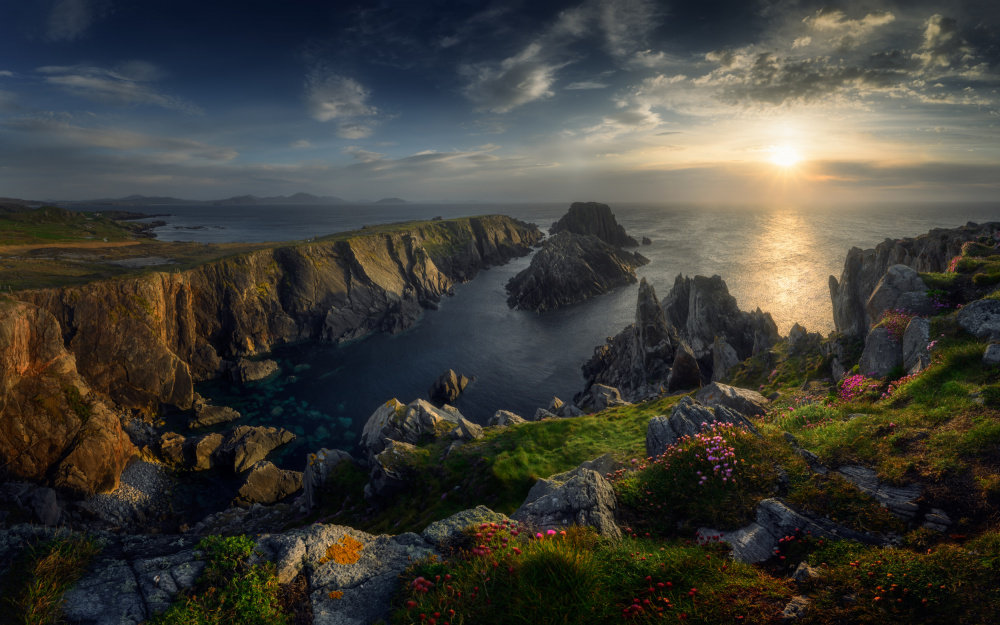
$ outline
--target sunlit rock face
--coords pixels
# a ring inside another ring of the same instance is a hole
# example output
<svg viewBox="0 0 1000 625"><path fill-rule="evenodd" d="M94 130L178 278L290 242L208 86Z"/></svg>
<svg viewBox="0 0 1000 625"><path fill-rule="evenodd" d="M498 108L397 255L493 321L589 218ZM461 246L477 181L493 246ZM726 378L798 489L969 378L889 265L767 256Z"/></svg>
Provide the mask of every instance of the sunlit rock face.
<svg viewBox="0 0 1000 625"><path fill-rule="evenodd" d="M593 235L612 246L621 247L632 247L640 245L635 239L627 234L623 226L619 225L609 206L605 204L594 202L575 202L570 207L569 211L558 221L553 224L549 233L554 234L565 231L583 235Z"/></svg>
<svg viewBox="0 0 1000 625"><path fill-rule="evenodd" d="M999 223L974 224L970 222L964 226L952 229L935 229L918 237L895 240L887 239L872 249L850 248L840 279L830 276L829 283L836 330L852 337L865 337L874 320L867 308L870 298L890 267L894 265L905 265L918 272L945 272L949 260L960 254L962 243L984 236L990 236L1000 229Z"/></svg>

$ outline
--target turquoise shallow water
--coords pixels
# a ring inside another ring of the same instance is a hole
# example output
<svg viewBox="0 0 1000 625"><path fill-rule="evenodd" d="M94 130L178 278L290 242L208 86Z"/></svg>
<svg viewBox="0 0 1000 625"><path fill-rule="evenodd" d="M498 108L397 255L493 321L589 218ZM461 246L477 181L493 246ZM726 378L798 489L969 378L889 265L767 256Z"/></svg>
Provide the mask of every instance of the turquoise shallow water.
<svg viewBox="0 0 1000 625"><path fill-rule="evenodd" d="M219 382L206 383L199 391L244 413L244 423L278 425L296 432L300 439L283 449L278 463L301 470L306 452L323 446L352 450L370 413L391 396L405 402L424 396L435 377L450 368L477 378L455 404L469 418L482 423L500 407L526 415L555 396L568 399L584 385L580 367L598 345L632 321L637 287L633 285L576 306L540 315L507 309L503 284L530 261L526 258L484 272L472 282L457 287L455 296L444 300L439 310L426 312L418 324L400 335L375 335L344 346L312 343L278 347L272 356L282 365L281 373L270 380L241 387ZM839 275L849 247L870 247L887 237L915 236L935 227L953 227L972 221L1000 220L1000 204L759 208L612 204L618 219L634 237L648 236L654 243L639 250L653 262L639 270L663 296L677 274L721 274L743 309L759 307L771 313L783 333L796 321L824 333L832 329L827 276ZM264 207L156 207L155 211L172 213L156 234L163 240L227 241L296 240L383 222L492 213L508 214L547 227L564 213L568 204L409 204L400 206Z"/></svg>

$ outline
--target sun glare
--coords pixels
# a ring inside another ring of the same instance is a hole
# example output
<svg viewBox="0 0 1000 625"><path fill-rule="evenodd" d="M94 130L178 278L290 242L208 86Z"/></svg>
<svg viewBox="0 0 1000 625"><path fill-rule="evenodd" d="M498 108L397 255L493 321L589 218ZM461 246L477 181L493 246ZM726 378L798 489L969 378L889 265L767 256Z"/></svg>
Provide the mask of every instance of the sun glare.
<svg viewBox="0 0 1000 625"><path fill-rule="evenodd" d="M792 167L802 160L802 158L798 151L793 148L786 146L775 146L770 149L770 161L774 164L783 167Z"/></svg>

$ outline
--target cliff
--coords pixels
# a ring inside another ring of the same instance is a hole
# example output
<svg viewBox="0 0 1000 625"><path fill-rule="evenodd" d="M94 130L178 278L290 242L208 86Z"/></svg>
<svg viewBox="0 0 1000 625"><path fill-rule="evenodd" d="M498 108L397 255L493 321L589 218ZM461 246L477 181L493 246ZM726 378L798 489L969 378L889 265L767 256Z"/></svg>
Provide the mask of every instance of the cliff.
<svg viewBox="0 0 1000 625"><path fill-rule="evenodd" d="M873 321L866 310L866 304L880 281L890 266L900 264L909 266L919 272L942 272L946 270L949 260L960 254L963 243L985 237L990 237L1000 229L1000 223L977 224L970 222L964 226L952 229L938 228L920 236L895 240L887 239L872 249L850 248L839 282L833 275L828 278L836 330L848 336L865 337Z"/></svg>
<svg viewBox="0 0 1000 625"><path fill-rule="evenodd" d="M34 350L22 349L20 359L3 368L3 388L47 384L32 396L45 405L64 379L75 380L125 408L151 410L161 402L188 409L193 401L193 382L219 375L230 359L269 351L276 344L307 339L343 342L378 330L396 332L408 327L458 282L471 279L482 269L527 253L542 235L536 228L501 215L443 221L393 225L327 237L309 243L263 249L177 273L155 273L73 287L20 291L13 295L23 303L9 305L0 323L0 334L17 343L22 336L38 336ZM57 459L77 448L73 425L55 426L67 411L54 408L47 413L30 401L30 415L8 391L0 416L4 431L0 440L0 456L14 475L39 479L48 474ZM109 479L103 470L77 476L74 490L85 493L106 488ZM16 423L39 422L28 439L49 450L26 455L15 440L19 437Z"/></svg>
<svg viewBox="0 0 1000 625"><path fill-rule="evenodd" d="M609 206L605 204L594 202L574 202L565 215L550 228L550 234L555 234L564 231L582 235L593 235L612 246L621 247L634 247L640 245L635 239L627 234L623 226L619 225Z"/></svg>

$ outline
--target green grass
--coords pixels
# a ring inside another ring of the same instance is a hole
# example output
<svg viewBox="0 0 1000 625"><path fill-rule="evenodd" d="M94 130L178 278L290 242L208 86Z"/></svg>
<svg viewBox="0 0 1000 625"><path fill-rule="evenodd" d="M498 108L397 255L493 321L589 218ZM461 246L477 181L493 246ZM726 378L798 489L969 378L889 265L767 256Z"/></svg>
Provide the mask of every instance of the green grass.
<svg viewBox="0 0 1000 625"><path fill-rule="evenodd" d="M0 604L0 623L7 625L44 625L62 622L61 608L62 596L82 575L87 566L100 550L96 543L87 538L71 537L55 539L27 546L7 574Z"/></svg>
<svg viewBox="0 0 1000 625"><path fill-rule="evenodd" d="M589 530L571 527L564 535L532 537L515 528L500 526L470 528L471 547L445 563L433 559L416 563L403 576L391 623L482 624L533 624L651 622L728 623L768 623L791 594L787 586L753 567L732 562L717 548L703 548L676 541L664 542L626 537L618 543L602 540Z"/></svg>
<svg viewBox="0 0 1000 625"><path fill-rule="evenodd" d="M23 245L73 241L79 242L90 241L122 241L131 239L131 229L114 220L96 213L69 211L52 205L34 210L20 213L0 213L0 245Z"/></svg>
<svg viewBox="0 0 1000 625"><path fill-rule="evenodd" d="M202 540L198 547L206 555L206 567L192 590L187 591L166 611L149 620L149 625L208 625L212 624L255 625L282 625L289 622L279 598L280 590L273 563L251 566L246 563L254 551L254 541L248 536L225 537L209 536Z"/></svg>

